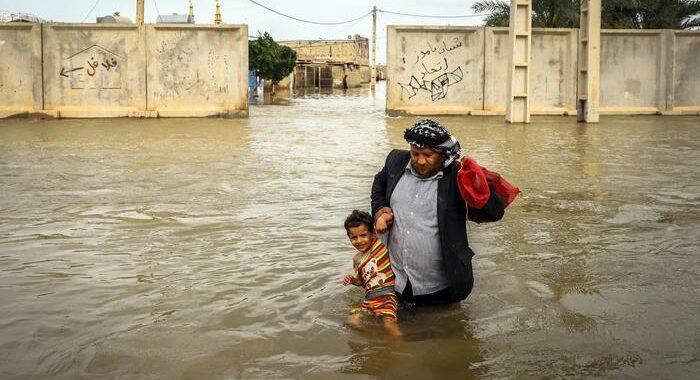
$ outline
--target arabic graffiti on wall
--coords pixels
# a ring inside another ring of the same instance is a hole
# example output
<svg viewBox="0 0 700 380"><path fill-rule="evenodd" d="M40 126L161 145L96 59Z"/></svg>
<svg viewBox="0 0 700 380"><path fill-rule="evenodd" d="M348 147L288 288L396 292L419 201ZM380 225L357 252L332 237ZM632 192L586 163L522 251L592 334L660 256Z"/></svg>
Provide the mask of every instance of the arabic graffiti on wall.
<svg viewBox="0 0 700 380"><path fill-rule="evenodd" d="M178 102L185 98L189 101L214 102L225 98L230 91L229 86L231 76L236 71L234 67L235 62L230 53L225 50L221 52L215 46L228 46L215 43L203 46L191 38L191 34L185 32L178 31L163 33L154 55L157 65L157 70L152 70L155 76L149 89L153 95L152 98L164 104L171 102Z"/></svg>
<svg viewBox="0 0 700 380"><path fill-rule="evenodd" d="M61 79L70 80L72 89L117 89L121 88L121 68L124 64L125 58L98 45L93 45L64 59L58 74Z"/></svg>
<svg viewBox="0 0 700 380"><path fill-rule="evenodd" d="M429 93L433 102L443 99L447 96L449 87L462 81L464 77L464 72L462 66L454 63L453 52L464 47L463 43L457 36L447 41L443 40L435 46L429 42L421 48L414 51L413 55L403 56L401 60L404 67L409 66L414 68L409 78L404 82L397 82L401 89L401 97L406 91L409 100L422 91Z"/></svg>
<svg viewBox="0 0 700 380"><path fill-rule="evenodd" d="M100 63L93 58L95 57L91 57L87 63L87 67L80 66L68 69L62 66L59 75L66 77L70 77L69 73L81 70L86 70L87 75L94 76L96 72L100 65ZM113 58L109 59L105 59L101 64L108 72L112 67L117 67L117 61Z"/></svg>

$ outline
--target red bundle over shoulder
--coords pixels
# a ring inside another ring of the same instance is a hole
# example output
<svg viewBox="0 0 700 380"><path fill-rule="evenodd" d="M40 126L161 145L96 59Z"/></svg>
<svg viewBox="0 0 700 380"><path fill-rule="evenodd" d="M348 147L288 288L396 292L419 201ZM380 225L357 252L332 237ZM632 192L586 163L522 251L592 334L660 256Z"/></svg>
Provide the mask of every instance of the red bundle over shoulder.
<svg viewBox="0 0 700 380"><path fill-rule="evenodd" d="M462 197L469 206L477 209L481 209L485 205L489 198L490 192L489 188L496 192L502 199L506 208L515 199L520 192L519 188L511 184L498 173L485 168L481 166L473 159L469 157L464 157L461 162L461 166L458 172L458 186ZM468 220L479 223L483 222L473 213L469 213Z"/></svg>

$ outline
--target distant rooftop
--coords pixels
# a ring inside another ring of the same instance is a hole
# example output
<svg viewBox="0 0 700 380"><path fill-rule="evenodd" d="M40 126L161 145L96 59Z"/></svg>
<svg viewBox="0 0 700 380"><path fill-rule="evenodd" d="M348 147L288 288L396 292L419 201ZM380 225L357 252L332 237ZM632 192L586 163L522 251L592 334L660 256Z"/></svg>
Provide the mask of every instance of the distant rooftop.
<svg viewBox="0 0 700 380"><path fill-rule="evenodd" d="M121 16L119 12L114 12L114 14L96 18L96 23L101 23L124 24L131 24L133 23L131 19L127 17Z"/></svg>
<svg viewBox="0 0 700 380"><path fill-rule="evenodd" d="M175 13L171 15L158 15L156 23L161 24L194 24L194 17L190 15L183 15Z"/></svg>
<svg viewBox="0 0 700 380"><path fill-rule="evenodd" d="M328 39L306 40L286 40L276 41L279 43L305 43L317 45L320 44L330 44L347 43L357 41L368 41L368 38L356 34L355 36L348 35L348 39ZM257 38L256 36L252 38Z"/></svg>
<svg viewBox="0 0 700 380"><path fill-rule="evenodd" d="M13 13L4 11L0 11L0 22L30 22L43 23L47 21L36 16L32 14L19 12Z"/></svg>

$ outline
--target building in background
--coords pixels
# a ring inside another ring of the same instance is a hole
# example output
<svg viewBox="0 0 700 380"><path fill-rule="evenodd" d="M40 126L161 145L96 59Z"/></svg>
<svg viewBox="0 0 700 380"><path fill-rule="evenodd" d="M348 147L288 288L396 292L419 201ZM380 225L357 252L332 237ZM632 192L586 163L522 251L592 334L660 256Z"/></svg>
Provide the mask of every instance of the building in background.
<svg viewBox="0 0 700 380"><path fill-rule="evenodd" d="M174 13L170 15L158 15L156 22L158 24L195 24L194 10L192 2L190 0L189 9L189 14L186 15Z"/></svg>
<svg viewBox="0 0 700 380"><path fill-rule="evenodd" d="M130 18L126 17L120 15L120 12L114 12L114 14L96 18L96 23L100 24L104 23L111 24L133 24L132 20Z"/></svg>
<svg viewBox="0 0 700 380"><path fill-rule="evenodd" d="M355 87L359 85L370 81L369 52L369 39L356 34L345 40L306 40L278 41L280 45L288 46L297 52L297 62L292 81L295 88L315 87L328 88L334 87L339 88ZM280 82L280 87L289 86L288 81Z"/></svg>
<svg viewBox="0 0 700 380"><path fill-rule="evenodd" d="M176 13L169 15L158 15L156 22L158 24L194 24L194 18L189 15L177 14Z"/></svg>
<svg viewBox="0 0 700 380"><path fill-rule="evenodd" d="M29 22L44 23L48 21L43 19L42 19L37 16L27 13L17 12L11 13L13 12L0 11L0 22Z"/></svg>

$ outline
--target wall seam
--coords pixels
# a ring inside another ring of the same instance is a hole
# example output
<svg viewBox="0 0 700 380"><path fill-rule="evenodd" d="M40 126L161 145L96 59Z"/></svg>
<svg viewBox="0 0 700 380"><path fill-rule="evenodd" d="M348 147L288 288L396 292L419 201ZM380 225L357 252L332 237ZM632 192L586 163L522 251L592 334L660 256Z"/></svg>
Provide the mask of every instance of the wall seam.
<svg viewBox="0 0 700 380"><path fill-rule="evenodd" d="M581 93L579 85L580 81L581 73L581 62L580 64L582 46L581 43L581 25L579 21L579 28L576 29L576 63L575 61L576 72L574 84L575 88L575 103L577 122L579 122L582 116L583 112L582 108L580 104L581 100L580 97ZM580 12L579 14L579 19L581 19Z"/></svg>
<svg viewBox="0 0 700 380"><path fill-rule="evenodd" d="M142 34L144 50L144 76L145 98L145 112L149 111L149 106L148 99L149 101L148 84L148 39L146 34L148 30L145 23L140 26L143 30Z"/></svg>
<svg viewBox="0 0 700 380"><path fill-rule="evenodd" d="M486 85L486 47L488 30L486 26L483 29L483 34L484 38L483 43L483 55L482 78L482 105L481 110L485 112L485 107Z"/></svg>
<svg viewBox="0 0 700 380"><path fill-rule="evenodd" d="M665 111L673 111L675 104L675 83L676 61L676 38L675 31L667 29L665 38L666 52L665 51L666 61L666 66L665 68L667 73L666 77L665 106Z"/></svg>
<svg viewBox="0 0 700 380"><path fill-rule="evenodd" d="M44 24L40 22L39 26L40 36L40 58L41 68L40 66L41 74L41 111L45 110L45 101L44 97L45 93L45 89L44 66L45 68L44 59L44 36L43 32Z"/></svg>

